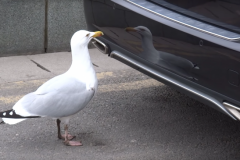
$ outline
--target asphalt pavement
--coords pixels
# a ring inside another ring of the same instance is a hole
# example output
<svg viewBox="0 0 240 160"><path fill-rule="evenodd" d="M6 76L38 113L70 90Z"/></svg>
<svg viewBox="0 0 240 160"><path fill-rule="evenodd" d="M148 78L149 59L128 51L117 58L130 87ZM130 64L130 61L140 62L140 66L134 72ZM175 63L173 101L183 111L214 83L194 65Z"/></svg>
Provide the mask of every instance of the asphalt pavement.
<svg viewBox="0 0 240 160"><path fill-rule="evenodd" d="M57 126L54 120L45 118L28 120L15 125L0 125L0 138L1 142L0 147L0 159L15 160L38 160L43 159L64 160L68 159L91 160L183 160L210 160L223 159L236 160L240 159L240 129L240 123L231 119L224 115L149 77L99 52L95 49L91 49L90 54L99 82L98 92L89 105L71 119L69 130L79 140L84 144L80 147L71 147L63 145L62 141L57 139ZM38 87L49 79L66 71L71 63L71 53L67 52L60 52L58 53L53 53L23 56L4 57L0 58L0 110L4 110L11 109L15 102L27 93L35 91Z"/></svg>

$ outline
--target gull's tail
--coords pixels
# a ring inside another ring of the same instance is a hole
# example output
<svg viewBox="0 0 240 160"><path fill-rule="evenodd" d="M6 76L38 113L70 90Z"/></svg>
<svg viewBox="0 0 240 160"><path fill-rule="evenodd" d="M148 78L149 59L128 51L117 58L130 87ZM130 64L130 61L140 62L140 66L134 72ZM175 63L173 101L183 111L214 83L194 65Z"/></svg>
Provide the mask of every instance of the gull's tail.
<svg viewBox="0 0 240 160"><path fill-rule="evenodd" d="M2 122L0 122L0 124L6 124L4 123L9 124L15 124L23 121L29 118L41 118L38 116L32 116L24 117L20 115L16 114L14 110L7 110L9 111L0 112L0 117L2 118Z"/></svg>

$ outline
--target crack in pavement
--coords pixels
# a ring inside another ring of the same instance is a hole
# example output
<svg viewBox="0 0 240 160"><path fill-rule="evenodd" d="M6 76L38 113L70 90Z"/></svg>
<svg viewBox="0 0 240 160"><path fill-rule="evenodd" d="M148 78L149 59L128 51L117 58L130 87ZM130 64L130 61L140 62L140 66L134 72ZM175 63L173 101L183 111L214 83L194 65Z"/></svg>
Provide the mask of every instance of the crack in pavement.
<svg viewBox="0 0 240 160"><path fill-rule="evenodd" d="M38 63L31 59L30 60L38 66L36 67L42 68L40 69L44 70L48 72L52 72L46 68Z"/></svg>
<svg viewBox="0 0 240 160"><path fill-rule="evenodd" d="M93 63L92 63L94 66L99 67L99 66Z"/></svg>

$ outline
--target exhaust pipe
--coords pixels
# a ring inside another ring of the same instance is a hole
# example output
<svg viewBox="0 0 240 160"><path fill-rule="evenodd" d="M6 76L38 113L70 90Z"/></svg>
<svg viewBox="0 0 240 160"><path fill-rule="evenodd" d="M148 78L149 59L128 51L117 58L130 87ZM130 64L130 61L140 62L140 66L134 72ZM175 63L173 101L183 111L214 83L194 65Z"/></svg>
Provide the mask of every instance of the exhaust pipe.
<svg viewBox="0 0 240 160"><path fill-rule="evenodd" d="M107 46L108 45L106 45L102 42L96 38L93 38L92 40L92 44L101 52L105 54L108 54L108 50L109 50Z"/></svg>
<svg viewBox="0 0 240 160"><path fill-rule="evenodd" d="M228 108L228 111L232 113L239 121L240 119L240 108L239 108L236 106L226 102L223 102L223 106L224 105L227 110Z"/></svg>

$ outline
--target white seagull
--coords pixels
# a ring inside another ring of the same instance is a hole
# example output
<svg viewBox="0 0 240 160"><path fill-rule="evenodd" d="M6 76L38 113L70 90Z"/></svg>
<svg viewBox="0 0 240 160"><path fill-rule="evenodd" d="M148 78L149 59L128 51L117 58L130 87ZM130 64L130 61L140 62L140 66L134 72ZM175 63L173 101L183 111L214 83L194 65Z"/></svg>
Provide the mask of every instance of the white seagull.
<svg viewBox="0 0 240 160"><path fill-rule="evenodd" d="M71 135L68 132L69 119L75 114L77 113L87 105L94 95L97 89L98 82L97 81L96 74L93 68L92 62L91 62L88 50L88 44L91 39L95 37L102 36L103 34L101 31L93 32L83 30L75 32L71 39L72 62L71 66L68 71L62 74L51 79L38 88L35 92L30 93L21 98L13 107L12 109L4 112L0 112L0 117L2 117L3 123L10 124L15 124L30 118L50 117L51 118L57 119L58 135L58 139L64 139L64 144L71 146L78 146L83 145L78 141L69 141L76 137ZM66 134L61 135L60 126L61 122L65 123L64 129Z"/></svg>

